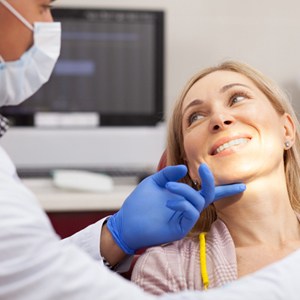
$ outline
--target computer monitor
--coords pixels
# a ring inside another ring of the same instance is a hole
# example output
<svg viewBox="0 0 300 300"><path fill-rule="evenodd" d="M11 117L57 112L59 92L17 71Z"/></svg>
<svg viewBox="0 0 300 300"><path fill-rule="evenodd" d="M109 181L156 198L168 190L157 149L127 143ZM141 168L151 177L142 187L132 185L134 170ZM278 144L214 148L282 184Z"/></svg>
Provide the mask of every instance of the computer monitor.
<svg viewBox="0 0 300 300"><path fill-rule="evenodd" d="M49 125L53 127L73 124L69 122L51 122L43 122L43 117L53 113L62 114L67 118L68 114L78 113L83 116L87 115L86 122L75 123L72 125L116 126L154 126L163 119L164 39L164 15L163 11L143 10L72 8L59 8L53 10L54 19L62 23L62 43L61 54L49 82L44 85L37 93L21 105L12 107L8 106L1 109L1 113L9 117L14 125L19 126ZM94 121L89 123L88 116L92 116Z"/></svg>

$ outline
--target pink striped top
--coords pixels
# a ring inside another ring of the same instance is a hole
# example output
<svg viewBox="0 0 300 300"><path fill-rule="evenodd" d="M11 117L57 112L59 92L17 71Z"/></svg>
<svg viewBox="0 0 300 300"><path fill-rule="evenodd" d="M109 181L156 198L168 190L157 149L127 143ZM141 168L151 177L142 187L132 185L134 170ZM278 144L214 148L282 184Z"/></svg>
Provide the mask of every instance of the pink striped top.
<svg viewBox="0 0 300 300"><path fill-rule="evenodd" d="M161 246L149 248L138 260L135 265L132 275L132 281L139 285L145 290L150 293L158 295L167 292L176 292L184 290L202 290L203 286L200 273L199 248L199 242L198 238L185 238L185 239ZM210 282L209 288L218 287L223 285L238 278L236 254L234 244L226 225L219 219L213 223L210 231L206 236L206 251L207 269Z"/></svg>

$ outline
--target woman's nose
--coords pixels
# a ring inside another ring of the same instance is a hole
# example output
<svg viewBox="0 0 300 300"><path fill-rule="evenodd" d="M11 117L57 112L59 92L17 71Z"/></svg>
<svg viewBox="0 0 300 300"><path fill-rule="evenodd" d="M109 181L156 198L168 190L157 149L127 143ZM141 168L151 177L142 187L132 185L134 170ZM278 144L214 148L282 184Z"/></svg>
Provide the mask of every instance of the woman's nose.
<svg viewBox="0 0 300 300"><path fill-rule="evenodd" d="M219 131L225 129L229 127L234 123L234 119L231 115L225 114L215 114L212 118L210 124L210 130L214 132Z"/></svg>

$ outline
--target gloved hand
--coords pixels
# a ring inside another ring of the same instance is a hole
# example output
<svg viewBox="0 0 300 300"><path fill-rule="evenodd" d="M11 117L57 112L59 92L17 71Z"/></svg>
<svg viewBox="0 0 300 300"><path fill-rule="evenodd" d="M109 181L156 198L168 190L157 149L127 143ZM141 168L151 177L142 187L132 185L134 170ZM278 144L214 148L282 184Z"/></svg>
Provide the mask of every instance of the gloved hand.
<svg viewBox="0 0 300 300"><path fill-rule="evenodd" d="M195 190L187 184L176 182L187 174L187 168L183 165L171 166L167 167L155 174L144 179L128 197L119 211L108 219L107 226L115 241L124 252L128 254L134 254L136 250L146 247L157 245L181 239L190 231L197 221L202 210L214 201L221 198L239 193L245 190L245 184L234 184L215 187L213 175L209 169L204 163L199 168L199 173L202 183L202 188L199 192Z"/></svg>

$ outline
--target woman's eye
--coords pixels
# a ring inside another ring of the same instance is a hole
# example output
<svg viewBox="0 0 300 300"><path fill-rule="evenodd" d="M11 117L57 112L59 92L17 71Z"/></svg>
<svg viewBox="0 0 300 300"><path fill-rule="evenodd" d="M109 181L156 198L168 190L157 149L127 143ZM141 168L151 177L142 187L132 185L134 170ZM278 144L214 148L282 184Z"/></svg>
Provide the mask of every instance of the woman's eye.
<svg viewBox="0 0 300 300"><path fill-rule="evenodd" d="M244 100L245 98L245 96L243 95L236 95L232 97L231 100L231 104L234 104L239 103L239 102Z"/></svg>
<svg viewBox="0 0 300 300"><path fill-rule="evenodd" d="M198 113L193 113L189 118L189 125L193 124L195 122L204 118L204 116L202 114Z"/></svg>

